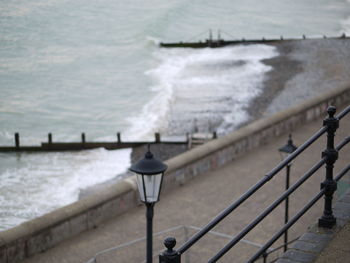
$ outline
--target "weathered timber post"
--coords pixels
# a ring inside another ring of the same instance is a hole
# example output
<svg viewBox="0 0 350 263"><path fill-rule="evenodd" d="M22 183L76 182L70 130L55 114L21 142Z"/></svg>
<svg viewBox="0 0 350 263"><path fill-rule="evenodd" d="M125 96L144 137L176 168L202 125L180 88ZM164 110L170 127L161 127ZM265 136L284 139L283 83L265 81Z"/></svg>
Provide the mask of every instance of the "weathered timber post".
<svg viewBox="0 0 350 263"><path fill-rule="evenodd" d="M181 256L177 251L173 249L175 247L176 243L176 239L172 237L169 237L165 239L164 244L167 249L163 253L159 255L159 263L181 263Z"/></svg>
<svg viewBox="0 0 350 263"><path fill-rule="evenodd" d="M190 136L190 135L187 131L186 136L186 141L188 144Z"/></svg>
<svg viewBox="0 0 350 263"><path fill-rule="evenodd" d="M187 149L191 149L192 147L192 134L188 134L187 132Z"/></svg>
<svg viewBox="0 0 350 263"><path fill-rule="evenodd" d="M50 133L48 133L48 144L52 144L52 134Z"/></svg>
<svg viewBox="0 0 350 263"><path fill-rule="evenodd" d="M155 133L155 141L156 143L160 143L161 141L160 137L160 133Z"/></svg>
<svg viewBox="0 0 350 263"><path fill-rule="evenodd" d="M338 159L338 151L334 147L334 141L335 133L339 125L339 119L335 118L334 115L336 113L336 109L334 106L330 106L327 110L329 116L323 121L323 125L327 127L327 146L326 150L322 152L322 158L325 158L326 166L326 176L325 181L321 183L321 189L325 189L324 205L324 209L323 214L318 223L319 227L332 228L336 223L336 219L333 214L332 207L332 203L333 195L337 188L337 184L333 177L333 170L335 161Z"/></svg>
<svg viewBox="0 0 350 263"><path fill-rule="evenodd" d="M81 135L81 139L83 144L86 142L85 137L85 133L82 133Z"/></svg>
<svg viewBox="0 0 350 263"><path fill-rule="evenodd" d="M14 138L15 136L15 147L18 149L20 146L20 138L19 133L15 133Z"/></svg>
<svg viewBox="0 0 350 263"><path fill-rule="evenodd" d="M121 135L119 131L117 134L117 139L118 143L121 143Z"/></svg>

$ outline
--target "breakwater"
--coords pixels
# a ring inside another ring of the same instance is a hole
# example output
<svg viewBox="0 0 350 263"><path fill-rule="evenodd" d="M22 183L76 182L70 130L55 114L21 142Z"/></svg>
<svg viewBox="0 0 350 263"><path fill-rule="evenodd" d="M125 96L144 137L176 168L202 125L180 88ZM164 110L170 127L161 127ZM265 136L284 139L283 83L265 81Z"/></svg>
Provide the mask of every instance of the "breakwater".
<svg viewBox="0 0 350 263"><path fill-rule="evenodd" d="M284 38L282 35L280 38L276 38L268 39L264 37L260 39L248 39L242 38L244 39L230 40L225 40L218 37L218 39L214 39L211 37L203 41L193 42L176 42L168 43L162 42L158 45L161 47L168 48L208 48L206 47L213 48L217 48L226 46L231 45L264 44L270 44L277 43L283 41L298 41L307 39L307 38L304 34L301 38ZM350 39L344 34L340 35L342 36L336 37L328 37L324 35L322 39ZM322 38L308 38L309 39L318 40Z"/></svg>
<svg viewBox="0 0 350 263"><path fill-rule="evenodd" d="M0 239L2 243L0 247L0 262L17 262L38 253L42 252L71 237L83 231L94 228L105 221L123 213L129 209L139 204L136 182L134 177L130 177L118 183L109 185L102 191L81 200L40 217L22 224L16 227L0 233ZM164 180L164 189L173 189L191 179L208 171L224 165L250 150L263 144L279 135L290 132L300 125L314 120L323 114L328 105L340 106L348 103L350 99L350 87L347 86L333 90L297 106L254 122L228 135L211 141L166 161L169 167Z"/></svg>
<svg viewBox="0 0 350 263"><path fill-rule="evenodd" d="M140 146L147 144L159 144L159 143L171 145L184 144L191 148L192 144L201 144L205 141L217 137L215 132L211 135L204 135L199 137L195 135L186 134L186 140L161 140L161 133L154 133L154 141L121 141L121 134L117 133L117 142L90 142L86 141L85 133L81 134L81 142L53 142L51 133L48 134L48 142L43 142L38 146L22 146L20 143L20 137L19 133L14 133L14 138L15 146L0 146L0 152L21 152L25 151L32 152L60 151L69 151L86 150L98 148L104 148L108 150L114 150L119 149L132 148Z"/></svg>

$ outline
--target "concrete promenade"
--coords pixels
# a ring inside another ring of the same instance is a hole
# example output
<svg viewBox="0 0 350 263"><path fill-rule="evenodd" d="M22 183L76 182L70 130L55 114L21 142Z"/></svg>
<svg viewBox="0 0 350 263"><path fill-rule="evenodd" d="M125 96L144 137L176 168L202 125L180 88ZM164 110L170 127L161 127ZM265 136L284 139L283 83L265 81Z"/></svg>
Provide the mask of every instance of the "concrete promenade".
<svg viewBox="0 0 350 263"><path fill-rule="evenodd" d="M180 225L201 227L236 199L274 167L281 159L277 149L286 143L289 134L284 134L273 141L249 152L223 167L195 178L174 191L162 192L160 202L155 205L154 232L158 232ZM86 262L98 252L145 236L145 206L140 206L92 230L84 232L43 253L23 261L25 263L75 263ZM237 233L283 192L285 181L285 172L281 171L249 200L215 228L216 232L231 236ZM243 262L247 259L247 255L257 250L257 245L262 244L283 224L284 204L282 204L253 231L245 237L246 242L241 243L218 262ZM320 185L326 175L323 167L290 197L290 214L292 215L297 211L312 197L319 191ZM316 161L320 160L321 152L326 146L326 140L324 136L294 161L291 171L291 184L301 177ZM192 262L200 263L205 262L230 240L221 235L210 235L191 248L189 256ZM114 262L142 262L145 257L145 246L143 241L97 257L97 263ZM304 233L310 225L314 224L322 212L323 204L323 198L290 230L289 236L291 240ZM299 145L322 127L322 118L291 131L295 145ZM178 229L154 238L154 253L163 250L162 239L168 235L177 237L179 244L183 242L184 234ZM336 143L350 134L350 114L342 119L336 138ZM350 150L350 144L340 152L340 156L335 166L335 174L349 162ZM340 193L350 184L350 177L348 173L338 187ZM344 230L346 235L345 240L350 240L349 225ZM194 230L189 230L187 234L193 234ZM339 234L335 238L345 238ZM273 259L275 254L268 259ZM278 247L278 243L272 247Z"/></svg>

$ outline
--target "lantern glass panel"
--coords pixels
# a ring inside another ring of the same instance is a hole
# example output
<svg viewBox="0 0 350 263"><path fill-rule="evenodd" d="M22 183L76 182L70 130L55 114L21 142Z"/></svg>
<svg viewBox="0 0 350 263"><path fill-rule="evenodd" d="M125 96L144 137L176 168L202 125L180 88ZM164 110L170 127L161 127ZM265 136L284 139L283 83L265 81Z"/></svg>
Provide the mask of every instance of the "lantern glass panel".
<svg viewBox="0 0 350 263"><path fill-rule="evenodd" d="M136 174L137 182L141 201L147 203L153 203L158 201L159 200L159 196L162 178L163 174L162 173L154 175L150 175Z"/></svg>

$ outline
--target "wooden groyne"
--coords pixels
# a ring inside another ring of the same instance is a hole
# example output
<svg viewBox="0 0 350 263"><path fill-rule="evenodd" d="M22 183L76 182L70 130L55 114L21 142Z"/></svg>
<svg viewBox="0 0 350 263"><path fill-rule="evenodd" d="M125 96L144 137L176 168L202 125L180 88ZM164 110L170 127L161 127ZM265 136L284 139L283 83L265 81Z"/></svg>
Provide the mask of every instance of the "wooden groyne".
<svg viewBox="0 0 350 263"><path fill-rule="evenodd" d="M213 48L217 48L226 46L230 45L247 44L269 43L272 43L277 42L282 40L280 39L266 39L262 38L264 39L247 40L243 39L239 40L228 40L220 39L214 40L206 39L205 41L191 42L185 42L165 43L161 42L160 45L161 47L170 48L204 48L208 47Z"/></svg>
<svg viewBox="0 0 350 263"><path fill-rule="evenodd" d="M104 148L108 150L113 150L120 149L131 148L148 144L155 144L159 143L176 145L183 144L188 146L188 148L192 148L192 145L201 144L210 139L216 138L216 134L215 132L211 135L207 134L203 135L193 134L194 135L187 134L185 140L161 140L161 136L160 133L154 133L154 141L121 141L121 134L117 132L117 141L113 142L87 142L86 139L85 133L81 133L81 141L77 142L53 142L53 137L51 133L48 134L48 138L47 142L41 142L41 144L37 146L22 146L20 143L20 134L15 132L14 137L15 146L0 146L0 152L38 152L61 151L76 151L93 149L98 148Z"/></svg>
<svg viewBox="0 0 350 263"><path fill-rule="evenodd" d="M166 48L208 48L206 47L213 48L217 48L226 46L231 45L264 44L271 44L283 41L297 41L309 39L315 39L313 40L322 39L349 39L349 37L344 34L338 37L331 37L323 36L323 38L308 38L304 35L302 35L302 38L284 38L282 35L280 38L266 39L263 37L260 39L252 39L248 40L244 38L235 40L225 40L221 38L219 34L217 39L213 39L211 32L208 39L202 40L196 42L178 42L168 43L160 42L159 46Z"/></svg>

